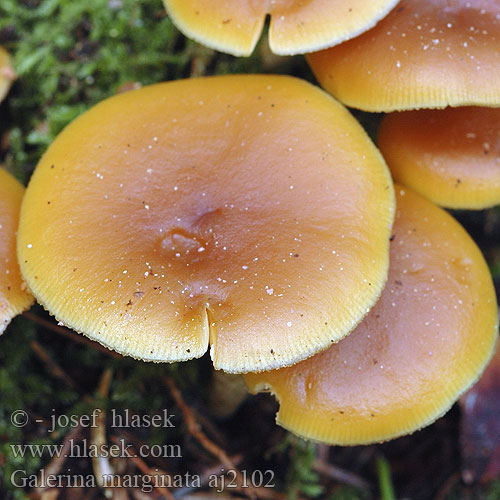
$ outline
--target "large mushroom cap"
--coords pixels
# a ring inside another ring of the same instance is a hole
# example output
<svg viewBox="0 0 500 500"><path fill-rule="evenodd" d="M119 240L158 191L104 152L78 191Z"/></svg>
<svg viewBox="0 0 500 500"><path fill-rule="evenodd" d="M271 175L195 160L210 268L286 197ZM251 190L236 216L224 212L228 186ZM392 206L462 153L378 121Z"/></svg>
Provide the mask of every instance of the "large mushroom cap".
<svg viewBox="0 0 500 500"><path fill-rule="evenodd" d="M478 377L492 353L498 330L495 294L489 270L478 248L460 225L446 212L408 190L396 187L397 212L391 247L391 261L388 281L380 300L354 332L345 339L314 357L292 367L265 373L244 375L249 387L254 391L270 387L281 403L277 423L304 437L333 444L352 445L383 441L417 430L442 415L452 404Z"/></svg>
<svg viewBox="0 0 500 500"><path fill-rule="evenodd" d="M291 364L325 348L349 333L378 298L388 273L388 248L394 203L390 175L380 155L362 129L345 109L316 87L291 77L253 76L219 77L170 82L119 95L101 103L65 129L41 160L28 187L21 215L19 250L23 274L39 301L63 323L120 352L145 360L176 361L201 356L211 343L214 366L230 372L255 371Z"/></svg>
<svg viewBox="0 0 500 500"><path fill-rule="evenodd" d="M369 111L386 111L466 105L500 106L500 3L496 0L477 0L473 2L464 0L403 0L393 11L374 28L360 36L341 45L309 56L308 61L322 86L347 105Z"/></svg>
<svg viewBox="0 0 500 500"><path fill-rule="evenodd" d="M24 187L12 176L0 167L0 334L2 334L13 317L27 309L33 302L33 298L27 290L21 277L16 254L16 236L22 199L24 192Z"/></svg>
<svg viewBox="0 0 500 500"><path fill-rule="evenodd" d="M12 65L10 56L7 51L0 46L0 102L3 101L9 90L15 77L15 73Z"/></svg>
<svg viewBox="0 0 500 500"><path fill-rule="evenodd" d="M459 209L480 209L500 204L500 108L463 107L440 110L426 110L410 111L386 115L381 124L379 131L378 143L396 181L411 188L423 196L442 206Z"/></svg>
<svg viewBox="0 0 500 500"><path fill-rule="evenodd" d="M238 56L251 54L261 34L266 16L270 14L269 42L271 50L277 54L286 55L309 52L333 46L357 35L372 27L381 19L397 4L398 0L349 0L168 0L164 0L166 8L176 25L188 36L209 47Z"/></svg>

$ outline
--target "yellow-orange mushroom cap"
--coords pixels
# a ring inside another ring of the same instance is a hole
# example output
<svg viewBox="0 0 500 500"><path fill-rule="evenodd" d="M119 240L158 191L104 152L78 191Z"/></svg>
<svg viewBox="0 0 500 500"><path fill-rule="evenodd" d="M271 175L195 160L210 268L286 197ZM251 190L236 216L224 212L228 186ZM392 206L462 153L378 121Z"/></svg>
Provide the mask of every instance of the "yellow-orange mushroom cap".
<svg viewBox="0 0 500 500"><path fill-rule="evenodd" d="M185 35L212 48L238 56L247 56L251 54L261 34L266 16L270 14L269 42L271 50L276 54L289 55L314 51L333 46L357 35L371 28L397 4L398 0L372 0L368 2L363 0L183 0L163 0L166 8L173 21Z"/></svg>
<svg viewBox="0 0 500 500"><path fill-rule="evenodd" d="M9 90L15 77L15 73L13 69L10 56L7 51L0 46L0 102L3 101Z"/></svg>
<svg viewBox="0 0 500 500"><path fill-rule="evenodd" d="M281 402L277 420L279 424L304 437L333 444L352 445L384 441L416 430L430 423L447 411L456 399L476 380L491 356L498 330L495 294L489 270L478 248L460 225L446 212L408 190L396 187L397 211L391 246L389 278L380 300L354 332L327 350L295 366L259 374L248 374L243 377L253 392L269 388Z"/></svg>
<svg viewBox="0 0 500 500"><path fill-rule="evenodd" d="M442 206L458 209L480 209L500 204L500 108L461 107L442 110L420 110L389 114L384 117L379 130L378 143L396 181L411 188L421 195Z"/></svg>
<svg viewBox="0 0 500 500"><path fill-rule="evenodd" d="M24 188L15 178L0 167L0 335L4 332L10 322L14 317L30 307L34 300L22 280L16 253L16 237L22 198L24 193Z"/></svg>
<svg viewBox="0 0 500 500"><path fill-rule="evenodd" d="M391 176L377 149L348 111L321 90L296 78L252 75L193 79L156 85L109 98L76 120L61 133L41 160L28 187L22 209L18 249L23 274L38 300L63 323L122 353L146 360L175 361L201 356L210 345L215 366L230 372L255 371L290 364L311 355L348 334L375 302L387 277L389 239L394 207Z"/></svg>
<svg viewBox="0 0 500 500"><path fill-rule="evenodd" d="M393 11L374 28L357 38L333 48L309 55L308 61L321 85L346 105L368 111L387 111L469 105L500 106L500 3L495 0L477 0L473 2L462 0L403 0Z"/></svg>

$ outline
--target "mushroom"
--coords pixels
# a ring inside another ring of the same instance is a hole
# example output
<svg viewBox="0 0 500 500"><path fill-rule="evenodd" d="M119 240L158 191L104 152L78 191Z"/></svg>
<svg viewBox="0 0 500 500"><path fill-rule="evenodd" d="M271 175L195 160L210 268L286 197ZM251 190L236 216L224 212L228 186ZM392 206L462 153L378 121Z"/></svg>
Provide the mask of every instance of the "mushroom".
<svg viewBox="0 0 500 500"><path fill-rule="evenodd" d="M10 322L14 317L30 307L34 300L27 290L21 276L16 254L16 234L24 188L12 175L0 167L0 335L4 332Z"/></svg>
<svg viewBox="0 0 500 500"><path fill-rule="evenodd" d="M493 352L498 330L497 303L489 270L478 248L462 227L446 212L407 189L396 186L397 211L390 252L391 261L388 281L380 300L354 332L327 350L292 367L264 373L243 375L253 393L269 388L281 402L277 420L279 424L305 438L341 445L365 444L387 440L409 433L431 423L446 412L462 393L477 380Z"/></svg>
<svg viewBox="0 0 500 500"><path fill-rule="evenodd" d="M480 209L500 204L500 108L461 107L442 110L420 110L389 114L384 117L379 130L378 143L396 181L411 188L423 196L442 206L458 209Z"/></svg>
<svg viewBox="0 0 500 500"><path fill-rule="evenodd" d="M165 7L176 26L187 36L209 47L238 56L247 56L252 53L263 29L266 15L270 14L269 41L271 51L280 55L289 55L319 50L338 44L371 28L397 4L399 0L373 0L369 2L362 0L292 0L260 0L254 1L240 0L164 0Z"/></svg>
<svg viewBox="0 0 500 500"><path fill-rule="evenodd" d="M481 0L473 2L462 0L403 0L390 14L371 30L356 38L336 47L309 55L308 62L322 86L346 105L368 111L386 111L471 105L498 106L500 101L500 2L492 0Z"/></svg>
<svg viewBox="0 0 500 500"><path fill-rule="evenodd" d="M15 73L11 63L11 59L7 51L0 46L0 102L3 101L9 90L15 77Z"/></svg>
<svg viewBox="0 0 500 500"><path fill-rule="evenodd" d="M118 352L148 361L181 361L204 355L210 343L214 367L229 372L258 371L293 364L329 346L349 333L375 303L387 278L390 233L394 212L393 190L389 172L375 146L346 109L314 86L292 77L244 75L184 80L155 85L115 96L101 103L69 125L51 145L33 174L22 208L18 248L23 275L38 300L63 323Z"/></svg>

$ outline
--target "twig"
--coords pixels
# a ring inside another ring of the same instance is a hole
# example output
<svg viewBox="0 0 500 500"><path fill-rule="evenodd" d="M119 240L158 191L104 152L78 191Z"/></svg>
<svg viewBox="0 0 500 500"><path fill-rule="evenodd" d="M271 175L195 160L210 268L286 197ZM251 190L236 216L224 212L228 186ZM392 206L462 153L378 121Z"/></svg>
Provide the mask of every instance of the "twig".
<svg viewBox="0 0 500 500"><path fill-rule="evenodd" d="M221 475L222 464L218 464L217 466L212 466L202 471L200 475L201 480L200 483L200 488L205 487L208 483L211 477L217 475ZM182 498L190 493L198 489L194 487L190 486L186 486L178 489L174 492L174 498L178 499ZM238 466L242 460L242 455L237 455L231 458L234 464Z"/></svg>
<svg viewBox="0 0 500 500"><path fill-rule="evenodd" d="M133 489L135 490L131 490L131 493L134 499L135 500L148 500L153 496L139 490Z"/></svg>
<svg viewBox="0 0 500 500"><path fill-rule="evenodd" d="M41 494L40 500L57 500L59 496L60 492L58 489L52 489L50 490L46 490L43 492Z"/></svg>
<svg viewBox="0 0 500 500"><path fill-rule="evenodd" d="M365 490L370 490L370 484L362 478L355 474L338 467L329 463L326 463L320 460L315 460L312 466L313 470L340 483Z"/></svg>
<svg viewBox="0 0 500 500"><path fill-rule="evenodd" d="M327 445L322 443L318 443L316 446L316 453L317 461L323 463L328 463L329 449L331 448Z"/></svg>
<svg viewBox="0 0 500 500"><path fill-rule="evenodd" d="M55 360L53 360L51 356L45 348L35 340L30 341L30 345L33 351L46 367L49 373L57 379L62 381L68 386L73 389L78 390L76 383L69 377Z"/></svg>
<svg viewBox="0 0 500 500"><path fill-rule="evenodd" d="M62 468L66 459L66 455L68 455L70 451L71 445L82 438L82 429L80 425L74 427L65 435L63 447L60 452L55 455L54 457L45 468L40 470L40 477L56 476ZM48 488L44 487L37 487L34 491L35 495L39 496ZM42 484L42 481L38 481L38 484Z"/></svg>
<svg viewBox="0 0 500 500"><path fill-rule="evenodd" d="M197 417L200 423L202 428L204 428L207 434L212 437L214 441L218 443L221 446L225 446L227 440L226 438L216 424L207 417L200 412L198 412Z"/></svg>
<svg viewBox="0 0 500 500"><path fill-rule="evenodd" d="M128 457L137 467L143 473L148 476L153 476L154 472L148 466L138 455L137 453L129 451L132 448L124 448L125 451ZM171 500L175 500L175 499L171 492L167 488L154 484L154 488L158 490L166 499ZM122 441L116 436L112 436L111 439L114 443L120 446Z"/></svg>
<svg viewBox="0 0 500 500"><path fill-rule="evenodd" d="M58 326L52 322L40 317L37 315L28 311L22 314L27 318L34 322L35 322L52 331L73 341L90 347L114 358L123 358L120 354L107 348L95 341L93 341L82 335L74 332L65 327Z"/></svg>
<svg viewBox="0 0 500 500"><path fill-rule="evenodd" d="M235 471L238 484L243 484L241 472L237 468L226 452L206 436L201 429L200 425L194 416L192 411L185 402L173 379L165 376L164 380L170 391L177 405L182 411L188 431L207 451L218 459L226 470L233 470ZM256 498L255 489L249 486L243 493L251 498Z"/></svg>
<svg viewBox="0 0 500 500"><path fill-rule="evenodd" d="M112 498L113 493L109 487L105 484L105 477L112 477L113 471L107 456L92 456L92 463L95 477L98 485L104 489L104 493L107 498ZM98 413L95 426L92 426L90 430L91 444L97 449L104 449L107 447L106 432L106 413L103 408L96 405L96 409L100 410ZM106 369L103 373L100 380L97 392L101 400L107 400L109 394L109 390L112 378L112 369Z"/></svg>
<svg viewBox="0 0 500 500"><path fill-rule="evenodd" d="M218 459L226 469L236 469L235 465L226 452L206 436L203 432L192 411L185 402L173 379L169 377L165 377L165 382L169 389L177 405L182 411L188 431L207 451Z"/></svg>
<svg viewBox="0 0 500 500"><path fill-rule="evenodd" d="M128 489L124 488L114 488L112 492L112 500L129 500Z"/></svg>

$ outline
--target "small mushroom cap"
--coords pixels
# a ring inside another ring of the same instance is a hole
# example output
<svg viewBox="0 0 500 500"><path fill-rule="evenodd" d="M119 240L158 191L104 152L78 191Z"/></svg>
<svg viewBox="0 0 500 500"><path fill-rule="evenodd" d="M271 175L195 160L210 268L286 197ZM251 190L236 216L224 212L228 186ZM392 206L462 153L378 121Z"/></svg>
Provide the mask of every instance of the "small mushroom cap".
<svg viewBox="0 0 500 500"><path fill-rule="evenodd" d="M11 175L0 167L0 335L4 332L9 323L14 317L30 307L34 300L27 290L20 273L16 252L16 236L22 199L24 192L24 187Z"/></svg>
<svg viewBox="0 0 500 500"><path fill-rule="evenodd" d="M390 174L378 151L349 112L320 89L300 80L288 77L254 75L217 77L164 83L119 95L104 101L72 123L59 136L41 160L28 187L22 211L19 238L22 272L38 300L63 323L122 353L146 360L177 361L204 355L210 343L215 366L228 372L257 371L298 362L348 334L376 301L387 278L389 237L395 208Z"/></svg>
<svg viewBox="0 0 500 500"><path fill-rule="evenodd" d="M212 48L238 56L247 56L252 53L263 29L266 15L270 14L269 42L271 50L276 54L289 55L314 51L333 46L358 35L374 26L382 18L397 4L398 0L372 0L368 3L364 0L274 0L270 2L266 0L163 0L166 8L173 21L185 35Z"/></svg>
<svg viewBox="0 0 500 500"><path fill-rule="evenodd" d="M279 424L304 437L333 444L347 445L364 444L388 440L414 431L432 422L448 410L457 398L476 380L491 356L498 333L497 305L491 277L487 266L478 248L462 227L446 212L408 190L396 187L397 212L391 246L389 278L380 300L352 334L327 350L295 366L271 372L244 375L245 379L252 392L270 388L281 403L277 419Z"/></svg>
<svg viewBox="0 0 500 500"><path fill-rule="evenodd" d="M12 65L10 56L7 51L0 46L0 102L3 101L9 90L15 77L15 73Z"/></svg>
<svg viewBox="0 0 500 500"><path fill-rule="evenodd" d="M440 110L428 110L408 111L386 115L381 124L379 131L378 143L396 181L411 188L421 195L442 206L458 209L480 209L500 204L500 108L463 107Z"/></svg>
<svg viewBox="0 0 500 500"><path fill-rule="evenodd" d="M346 105L368 111L387 111L469 105L500 106L500 3L496 0L479 0L472 2L464 0L403 0L393 11L374 28L359 37L334 48L309 55L308 61L321 85Z"/></svg>

